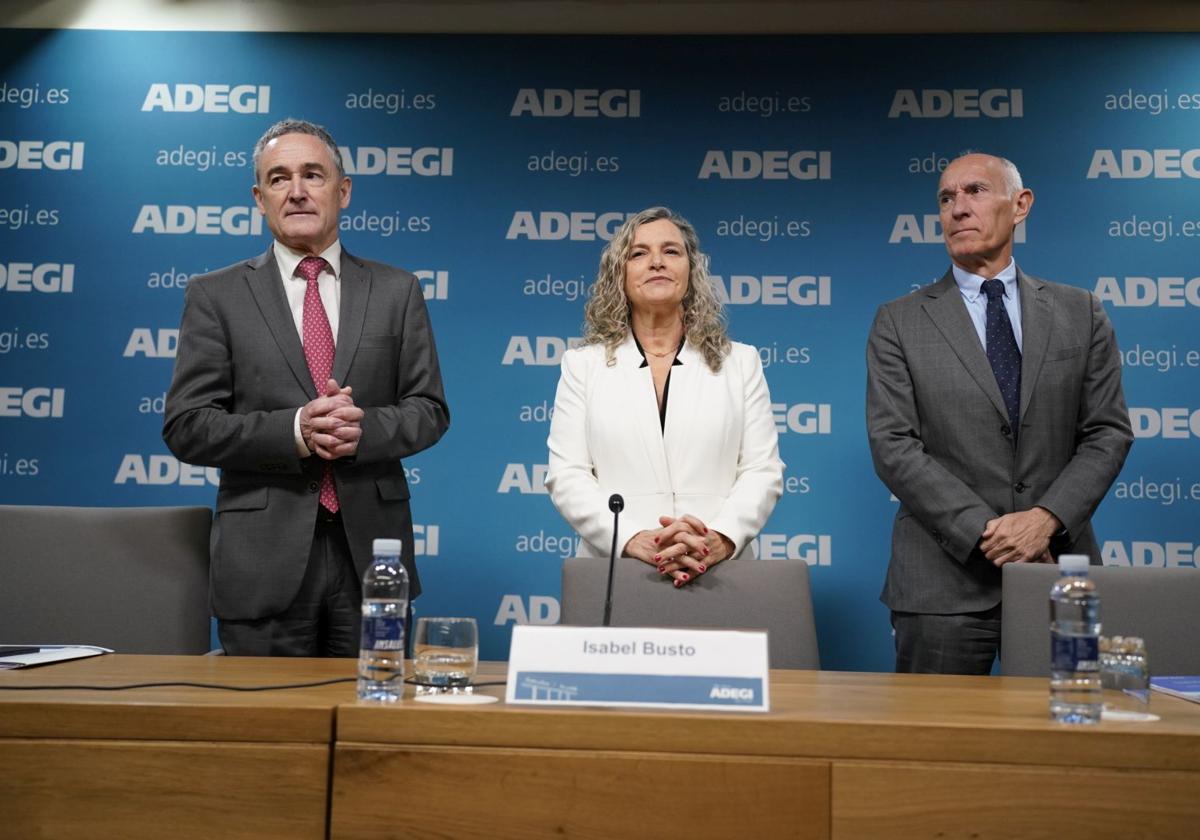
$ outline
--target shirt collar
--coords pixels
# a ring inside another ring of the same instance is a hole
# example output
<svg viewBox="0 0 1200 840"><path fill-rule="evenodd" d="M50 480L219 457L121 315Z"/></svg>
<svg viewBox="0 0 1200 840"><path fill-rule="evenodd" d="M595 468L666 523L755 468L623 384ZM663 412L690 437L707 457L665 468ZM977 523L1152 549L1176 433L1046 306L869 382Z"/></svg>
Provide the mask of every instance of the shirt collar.
<svg viewBox="0 0 1200 840"><path fill-rule="evenodd" d="M991 279L1000 279L1004 285L1005 296L1011 299L1017 295L1017 285L1015 259L1010 258L1009 264L993 278L977 275L969 272L952 263L952 272L958 288L965 299L973 303L981 293L982 282Z"/></svg>
<svg viewBox="0 0 1200 840"><path fill-rule="evenodd" d="M275 258L281 275L285 280L292 279L301 260L307 255L292 249L275 239L273 245ZM342 250L339 239L319 255L328 263L335 279L340 278L340 265Z"/></svg>

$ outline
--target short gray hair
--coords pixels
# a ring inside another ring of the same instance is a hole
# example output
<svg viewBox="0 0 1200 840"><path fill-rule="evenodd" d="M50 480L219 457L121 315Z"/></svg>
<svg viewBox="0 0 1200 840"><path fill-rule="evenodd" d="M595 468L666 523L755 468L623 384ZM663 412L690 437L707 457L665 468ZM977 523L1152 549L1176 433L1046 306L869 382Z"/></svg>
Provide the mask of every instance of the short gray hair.
<svg viewBox="0 0 1200 840"><path fill-rule="evenodd" d="M323 126L309 121L295 119L289 117L275 123L259 138L254 147L252 157L256 184L259 179L259 165L262 154L267 144L274 139L289 134L304 134L316 137L326 145L336 165L339 179L346 176L340 152L331 134Z"/></svg>
<svg viewBox="0 0 1200 840"><path fill-rule="evenodd" d="M1023 184L1021 175L1016 165L1010 160L1004 157L996 156L1000 162L1004 173L1005 183L1009 193L1010 198L1014 196L1023 189Z"/></svg>
<svg viewBox="0 0 1200 840"><path fill-rule="evenodd" d="M998 161L1001 165L1005 183L1010 198L1014 196L1024 188L1021 175L1016 165L1010 160L1004 157L987 152L973 149L967 149L960 152L955 160L970 155L979 155L991 157Z"/></svg>

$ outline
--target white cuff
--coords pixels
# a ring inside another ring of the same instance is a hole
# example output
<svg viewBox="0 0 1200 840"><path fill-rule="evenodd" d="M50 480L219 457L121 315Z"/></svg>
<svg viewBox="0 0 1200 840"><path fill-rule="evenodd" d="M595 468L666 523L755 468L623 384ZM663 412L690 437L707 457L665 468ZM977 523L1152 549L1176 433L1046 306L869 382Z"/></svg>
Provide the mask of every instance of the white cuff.
<svg viewBox="0 0 1200 840"><path fill-rule="evenodd" d="M298 457L305 458L313 454L308 447L303 438L300 426L300 415L303 408L299 408L295 414L293 427L296 450Z"/></svg>

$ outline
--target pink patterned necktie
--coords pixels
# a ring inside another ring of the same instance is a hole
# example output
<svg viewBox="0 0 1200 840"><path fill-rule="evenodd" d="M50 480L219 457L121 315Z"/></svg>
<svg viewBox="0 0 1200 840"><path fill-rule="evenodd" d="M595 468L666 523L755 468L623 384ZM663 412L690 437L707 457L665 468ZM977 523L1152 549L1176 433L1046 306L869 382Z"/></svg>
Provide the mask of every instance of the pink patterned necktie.
<svg viewBox="0 0 1200 840"><path fill-rule="evenodd" d="M331 374L335 347L332 332L319 290L318 276L329 264L321 257L306 257L298 264L297 273L306 279L307 283L303 307L302 324L302 339L304 352L317 394L323 396L326 382ZM331 464L326 462L320 483L319 498L321 505L335 514L340 507Z"/></svg>

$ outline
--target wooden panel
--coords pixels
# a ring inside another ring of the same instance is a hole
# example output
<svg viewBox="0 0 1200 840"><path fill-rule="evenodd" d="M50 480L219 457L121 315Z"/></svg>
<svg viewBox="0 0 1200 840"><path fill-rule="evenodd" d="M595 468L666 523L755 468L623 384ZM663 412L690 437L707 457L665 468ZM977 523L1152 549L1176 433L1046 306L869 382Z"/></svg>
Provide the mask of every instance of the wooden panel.
<svg viewBox="0 0 1200 840"><path fill-rule="evenodd" d="M0 705L0 737L92 738L99 737L123 739L265 742L329 743L332 739L334 715L332 700L325 708L300 708L274 707L267 704L241 705L230 701L241 698L224 695L228 705L187 705L187 701L156 702L143 694L140 698L129 697L120 702L109 695L96 702L57 702L53 699L27 703L7 703Z"/></svg>
<svg viewBox="0 0 1200 840"><path fill-rule="evenodd" d="M1062 795L1061 766L1091 768L1082 779L1104 802L1098 832L1187 836L1200 819L1200 705L1155 694L1156 723L1065 727L1048 721L1044 679L777 671L772 674L772 711L762 715L642 709L535 708L505 705L458 707L403 703L396 709L354 704L352 683L292 690L245 693L178 687L109 692L90 689L0 691L0 783L6 791L0 836L160 837L321 836L328 824L330 745L336 712L339 774L334 820L341 836L380 837L409 826L414 812L428 836L687 836L829 836L830 779L834 778L840 830L847 836L894 836L893 820L917 836L942 831L954 837L977 816L984 833L1037 836ZM159 680L261 686L353 677L351 660L123 656L112 655L25 671L0 671L0 686L113 686ZM426 800L453 815L439 823L419 810ZM1153 814L1131 821L1118 815L1143 806ZM503 674L503 666L485 662L481 675ZM829 771L829 761L843 762L840 778ZM488 684L479 691L502 696L503 688ZM1005 793L996 805L997 779Z"/></svg>
<svg viewBox="0 0 1200 840"><path fill-rule="evenodd" d="M1160 695L1154 697L1154 710L1163 720L1150 724L1104 724L1083 729L1055 724L1048 717L1046 680L1037 678L983 677L795 671L772 671L771 712L759 715L635 709L553 708L505 705L453 707L405 703L401 710L347 704L338 708L338 739L402 745L437 745L617 750L631 747L658 752L830 758L1058 765L1069 755L1071 763L1099 767L1200 771L1200 705ZM489 687L482 691L502 695L502 689Z"/></svg>
<svg viewBox="0 0 1200 840"><path fill-rule="evenodd" d="M1140 770L1135 772L1078 768L1027 768L999 765L834 762L832 773L832 840L944 838L1055 840L1070 838L1126 840L1130 838L1193 837L1200 819L1200 773Z"/></svg>
<svg viewBox="0 0 1200 840"><path fill-rule="evenodd" d="M192 742L29 740L0 740L0 779L4 790L0 834L6 837L93 838L200 840L258 840L262 838L325 838L329 747L310 745L205 744Z"/></svg>
<svg viewBox="0 0 1200 840"><path fill-rule="evenodd" d="M829 768L826 762L696 755L682 756L632 752L590 752L529 749L382 747L339 743L335 749L330 838L539 838L555 836L604 840L626 837L700 840L745 837L829 838Z"/></svg>
<svg viewBox="0 0 1200 840"><path fill-rule="evenodd" d="M532 709L499 705L488 707L446 707L406 705L403 710L343 706L338 709L338 739L395 744L519 747L535 744L547 748L619 750L633 746L651 751L787 757L1018 763L1056 765L1068 754L1072 762L1096 767L1200 770L1200 714L1189 733L1165 720L1155 724L1106 724L1087 730L1051 724L1044 711L1017 719L993 720L980 715L975 724L907 721L900 710L893 719L845 720L835 715L777 710L765 715L707 714L648 710ZM1156 696L1156 713L1164 711ZM1198 706L1174 699L1179 706Z"/></svg>
<svg viewBox="0 0 1200 840"><path fill-rule="evenodd" d="M0 691L0 737L97 738L168 740L329 743L332 739L333 711L336 704L354 702L353 682L302 689L246 692L183 686L144 688L118 691L79 689L72 686L107 686L167 682L185 682L247 687L315 682L354 675L354 664L351 660L205 656L159 656L107 655L35 668L0 672L0 685L13 687L54 686L44 691Z"/></svg>

